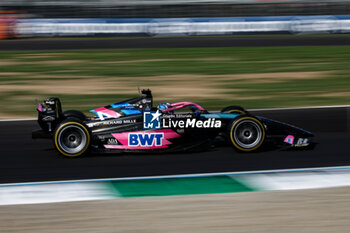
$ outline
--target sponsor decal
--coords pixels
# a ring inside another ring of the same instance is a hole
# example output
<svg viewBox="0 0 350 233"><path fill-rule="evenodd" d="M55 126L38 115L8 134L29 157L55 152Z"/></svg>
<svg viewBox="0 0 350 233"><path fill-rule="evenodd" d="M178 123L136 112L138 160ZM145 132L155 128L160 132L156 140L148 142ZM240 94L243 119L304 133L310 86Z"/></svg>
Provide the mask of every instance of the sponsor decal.
<svg viewBox="0 0 350 233"><path fill-rule="evenodd" d="M127 124L136 123L136 119L126 119L124 120L109 120L96 122L90 123L87 124L88 127L94 127L104 125L108 125L106 126L113 125L118 125Z"/></svg>
<svg viewBox="0 0 350 233"><path fill-rule="evenodd" d="M298 138L296 141L295 138L293 135L288 135L284 140L284 142L289 144L295 147L299 147L308 146L309 144L309 139L307 138Z"/></svg>
<svg viewBox="0 0 350 233"><path fill-rule="evenodd" d="M128 146L135 146L148 147L152 146L157 147L162 146L162 140L164 137L164 133L129 133L128 136Z"/></svg>
<svg viewBox="0 0 350 233"><path fill-rule="evenodd" d="M139 131L133 132L113 133L112 136L120 143L117 145L103 145L109 149L161 149L168 148L168 145L173 144L168 140L181 137L181 135L170 129L160 129L162 130Z"/></svg>
<svg viewBox="0 0 350 233"><path fill-rule="evenodd" d="M49 105L53 105L56 103L52 100L47 100L46 99L45 104Z"/></svg>
<svg viewBox="0 0 350 233"><path fill-rule="evenodd" d="M95 122L93 123L87 123L87 126L91 128L91 127L95 127L103 124L101 123L103 122Z"/></svg>
<svg viewBox="0 0 350 233"><path fill-rule="evenodd" d="M284 140L284 142L289 144L293 145L294 141L294 136L292 135L288 135Z"/></svg>
<svg viewBox="0 0 350 233"><path fill-rule="evenodd" d="M127 119L125 120L111 120L102 122L104 126L105 125L112 125L125 124L136 123L136 119Z"/></svg>
<svg viewBox="0 0 350 233"><path fill-rule="evenodd" d="M118 143L117 139L113 138L109 138L107 141L107 144L110 145L117 145Z"/></svg>
<svg viewBox="0 0 350 233"><path fill-rule="evenodd" d="M161 124L160 119L161 114L158 109L156 112L148 111L144 111L143 116L143 128L146 129L159 129L161 128Z"/></svg>
<svg viewBox="0 0 350 233"><path fill-rule="evenodd" d="M123 121L121 120L111 120L109 121L105 121L101 123L104 125L110 125L123 124Z"/></svg>
<svg viewBox="0 0 350 233"><path fill-rule="evenodd" d="M125 119L127 120L123 120L123 124L125 124L136 123L136 119Z"/></svg>
<svg viewBox="0 0 350 233"><path fill-rule="evenodd" d="M298 138L297 142L296 142L295 146L298 147L308 146L309 144L309 139L307 138Z"/></svg>

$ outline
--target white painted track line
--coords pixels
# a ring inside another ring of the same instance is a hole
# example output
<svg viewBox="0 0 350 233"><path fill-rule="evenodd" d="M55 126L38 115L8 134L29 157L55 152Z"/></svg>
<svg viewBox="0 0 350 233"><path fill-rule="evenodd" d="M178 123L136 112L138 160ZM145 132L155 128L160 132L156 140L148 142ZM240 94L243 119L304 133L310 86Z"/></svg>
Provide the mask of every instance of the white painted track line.
<svg viewBox="0 0 350 233"><path fill-rule="evenodd" d="M28 121L37 120L37 118L24 118L22 119L4 119L0 120L0 122L9 122L24 121Z"/></svg>

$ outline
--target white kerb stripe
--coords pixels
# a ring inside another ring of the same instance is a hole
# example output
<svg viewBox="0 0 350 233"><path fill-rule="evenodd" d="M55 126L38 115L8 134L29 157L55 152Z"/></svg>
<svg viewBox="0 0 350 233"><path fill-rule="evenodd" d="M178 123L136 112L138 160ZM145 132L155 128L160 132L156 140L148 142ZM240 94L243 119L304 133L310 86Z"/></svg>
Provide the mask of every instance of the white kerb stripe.
<svg viewBox="0 0 350 233"><path fill-rule="evenodd" d="M326 172L312 172L290 173L261 174L256 174L240 176L239 177L233 176L232 177L249 186L258 190L294 190L303 189L324 188L339 187L346 186L350 186L350 171L330 171Z"/></svg>
<svg viewBox="0 0 350 233"><path fill-rule="evenodd" d="M65 202L78 201L99 200L116 198L118 196L110 187L104 183L68 183L64 184L53 184L43 185L21 186L16 186L0 187L0 205L30 204L47 203Z"/></svg>

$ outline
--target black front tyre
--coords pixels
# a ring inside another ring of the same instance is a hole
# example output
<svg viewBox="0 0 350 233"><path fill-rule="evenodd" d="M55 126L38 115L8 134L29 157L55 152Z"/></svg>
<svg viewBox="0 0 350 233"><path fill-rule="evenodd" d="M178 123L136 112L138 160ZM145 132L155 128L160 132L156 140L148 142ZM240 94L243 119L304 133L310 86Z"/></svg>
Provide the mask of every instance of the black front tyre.
<svg viewBox="0 0 350 233"><path fill-rule="evenodd" d="M76 157L81 156L86 153L90 146L91 136L89 131L86 125L82 123L79 119L73 118L68 118L60 124L57 128L54 135L54 144L56 148L63 156L68 157Z"/></svg>
<svg viewBox="0 0 350 233"><path fill-rule="evenodd" d="M265 139L266 134L265 129L262 123L256 118L252 116L248 115L242 115L236 119L230 124L228 128L229 134L229 140L234 148L242 152L249 152L258 150L262 146Z"/></svg>

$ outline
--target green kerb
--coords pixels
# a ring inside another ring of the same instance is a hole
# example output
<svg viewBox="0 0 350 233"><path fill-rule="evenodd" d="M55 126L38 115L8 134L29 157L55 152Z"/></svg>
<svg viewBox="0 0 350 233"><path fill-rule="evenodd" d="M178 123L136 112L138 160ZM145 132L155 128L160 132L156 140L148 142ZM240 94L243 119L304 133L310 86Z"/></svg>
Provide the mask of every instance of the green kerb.
<svg viewBox="0 0 350 233"><path fill-rule="evenodd" d="M110 182L113 188L117 190L121 197L155 196L182 195L203 194L222 193L245 192L255 191L254 190L235 180L229 177L225 176L219 176L215 177L206 177L184 178L151 179L147 180L119 181Z"/></svg>

